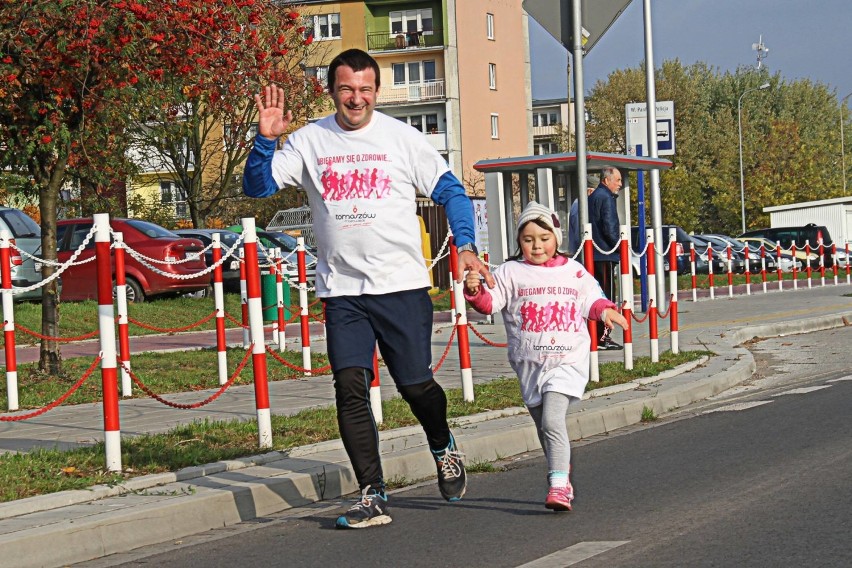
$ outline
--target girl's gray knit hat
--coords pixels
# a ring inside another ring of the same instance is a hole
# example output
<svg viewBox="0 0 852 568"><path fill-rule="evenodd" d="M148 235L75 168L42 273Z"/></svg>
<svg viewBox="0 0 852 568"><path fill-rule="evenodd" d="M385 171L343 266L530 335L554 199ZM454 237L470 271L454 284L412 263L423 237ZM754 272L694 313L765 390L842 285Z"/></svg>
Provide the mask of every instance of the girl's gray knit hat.
<svg viewBox="0 0 852 568"><path fill-rule="evenodd" d="M546 225L555 235L558 249L561 246L563 237L559 219L556 213L548 208L534 201L530 201L519 217L517 227L518 233L523 225L530 221L537 220Z"/></svg>

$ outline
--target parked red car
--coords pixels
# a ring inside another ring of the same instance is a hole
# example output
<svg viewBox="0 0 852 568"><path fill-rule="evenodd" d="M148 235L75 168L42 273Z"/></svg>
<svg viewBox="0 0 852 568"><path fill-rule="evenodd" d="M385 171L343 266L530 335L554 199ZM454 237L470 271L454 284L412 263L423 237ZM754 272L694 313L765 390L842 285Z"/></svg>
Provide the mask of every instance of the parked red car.
<svg viewBox="0 0 852 568"><path fill-rule="evenodd" d="M188 254L203 251L200 240L181 237L159 225L143 220L115 218L109 220L113 231L122 233L125 246L147 257L161 261L178 261L186 259ZM206 290L210 284L210 275L206 274L188 279L176 279L159 274L134 258L129 251L125 251L127 298L129 302L140 302L150 297L169 294L175 295ZM96 261L77 264L96 255L94 235L88 245L77 258L75 265L68 268L62 275L61 300L84 300L97 298L96 276ZM58 261L62 263L66 262L81 244L93 226L92 218L64 219L57 222ZM161 271L177 275L185 275L197 273L206 269L204 258L202 254L196 259L176 264L148 263Z"/></svg>

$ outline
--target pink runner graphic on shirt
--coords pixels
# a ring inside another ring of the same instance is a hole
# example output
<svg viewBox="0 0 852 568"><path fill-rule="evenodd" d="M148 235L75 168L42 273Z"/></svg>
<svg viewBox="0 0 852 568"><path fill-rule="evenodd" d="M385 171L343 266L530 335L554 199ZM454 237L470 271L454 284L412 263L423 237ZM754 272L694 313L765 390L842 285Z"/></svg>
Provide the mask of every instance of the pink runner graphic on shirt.
<svg viewBox="0 0 852 568"><path fill-rule="evenodd" d="M321 174L322 198L327 201L341 201L355 198L370 199L381 199L386 197L390 194L391 184L391 176L384 170L374 166L366 166L350 167L361 162L368 162L372 164L376 162L389 161L386 154L352 154L339 156L323 157L318 159L318 165L326 167ZM341 168L348 168L341 171L337 170Z"/></svg>
<svg viewBox="0 0 852 568"><path fill-rule="evenodd" d="M579 331L583 326L583 318L574 301L560 302L555 301L540 305L533 301L526 301L521 304L520 310L521 320L521 331L534 332L561 331Z"/></svg>

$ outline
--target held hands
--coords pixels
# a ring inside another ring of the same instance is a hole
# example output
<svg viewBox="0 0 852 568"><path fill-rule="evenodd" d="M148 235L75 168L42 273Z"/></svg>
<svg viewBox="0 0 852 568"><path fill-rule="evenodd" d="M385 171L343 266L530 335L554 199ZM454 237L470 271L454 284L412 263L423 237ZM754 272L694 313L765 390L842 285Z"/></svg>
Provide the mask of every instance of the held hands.
<svg viewBox="0 0 852 568"><path fill-rule="evenodd" d="M258 133L269 139L276 139L286 132L292 120L292 112L288 110L285 116L284 109L284 89L273 85L269 85L264 88L264 93L254 95L255 102L258 110Z"/></svg>
<svg viewBox="0 0 852 568"><path fill-rule="evenodd" d="M475 296L479 293L481 285L481 278L478 272L469 271L466 275L464 284L466 293L470 296Z"/></svg>
<svg viewBox="0 0 852 568"><path fill-rule="evenodd" d="M626 330L628 326L628 323L626 319L621 313L616 310L611 308L608 308L603 311L603 321L607 328L613 329L616 324L623 328L622 329Z"/></svg>
<svg viewBox="0 0 852 568"><path fill-rule="evenodd" d="M464 274L466 270L469 272L465 281L466 286L472 275L484 277L486 284L489 288L494 288L495 282L487 266L481 262L478 256L474 252L465 250L459 253L459 270L458 274ZM456 282L462 282L461 278Z"/></svg>

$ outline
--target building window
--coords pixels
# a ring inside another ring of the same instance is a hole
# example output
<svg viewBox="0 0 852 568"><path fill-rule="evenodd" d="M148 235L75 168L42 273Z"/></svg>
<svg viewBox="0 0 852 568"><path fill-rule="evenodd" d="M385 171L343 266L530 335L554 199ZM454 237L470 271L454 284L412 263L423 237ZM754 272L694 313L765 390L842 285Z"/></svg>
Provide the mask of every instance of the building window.
<svg viewBox="0 0 852 568"><path fill-rule="evenodd" d="M559 115L557 112L533 112L533 127L542 126L551 126L560 124Z"/></svg>
<svg viewBox="0 0 852 568"><path fill-rule="evenodd" d="M171 181L160 181L161 204L168 207L172 211L176 218L184 218L188 217L188 209L186 196L182 188L178 187Z"/></svg>
<svg viewBox="0 0 852 568"><path fill-rule="evenodd" d="M491 90L496 90L497 86L496 85L496 64L490 62L488 66L489 78L489 86Z"/></svg>
<svg viewBox="0 0 852 568"><path fill-rule="evenodd" d="M340 13L330 13L328 14L320 14L306 17L306 24L305 37L312 36L315 40L336 39L341 39Z"/></svg>
<svg viewBox="0 0 852 568"><path fill-rule="evenodd" d="M326 88L328 84L328 66L319 66L315 67L305 67L305 73L306 77L313 78L317 80L319 84Z"/></svg>
<svg viewBox="0 0 852 568"><path fill-rule="evenodd" d="M491 113L491 139L499 139L499 115L496 113Z"/></svg>
<svg viewBox="0 0 852 568"><path fill-rule="evenodd" d="M391 11L389 15L391 31L391 35L420 32L426 35L430 35L434 29L433 25L432 10L431 8L400 11Z"/></svg>
<svg viewBox="0 0 852 568"><path fill-rule="evenodd" d="M439 132L438 127L438 113L429 113L427 114L423 114L403 116L396 116L397 119L408 124L414 128L426 134L435 134Z"/></svg>
<svg viewBox="0 0 852 568"><path fill-rule="evenodd" d="M487 39L494 40L494 15L490 13L486 13L486 27Z"/></svg>
<svg viewBox="0 0 852 568"><path fill-rule="evenodd" d="M552 154L559 153L558 143L553 142L540 142L535 144L536 155Z"/></svg>
<svg viewBox="0 0 852 568"><path fill-rule="evenodd" d="M392 64L394 86L405 86L413 84L420 84L432 82L436 81L436 68L434 59L425 61L413 61L406 63L398 63Z"/></svg>

